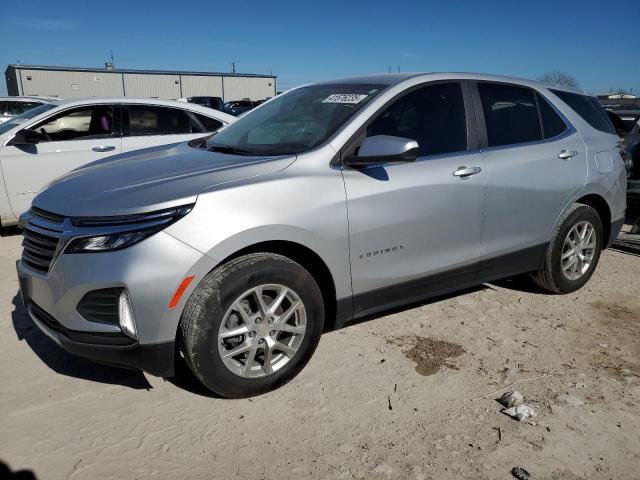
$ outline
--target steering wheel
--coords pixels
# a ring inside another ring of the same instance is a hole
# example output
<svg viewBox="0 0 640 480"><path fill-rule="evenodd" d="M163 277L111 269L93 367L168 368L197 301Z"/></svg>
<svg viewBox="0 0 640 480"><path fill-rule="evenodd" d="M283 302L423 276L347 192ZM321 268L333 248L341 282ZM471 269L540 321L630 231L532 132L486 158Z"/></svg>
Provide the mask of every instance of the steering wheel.
<svg viewBox="0 0 640 480"><path fill-rule="evenodd" d="M47 141L51 142L52 140L50 136L46 131L44 128L40 128L40 133L44 136Z"/></svg>

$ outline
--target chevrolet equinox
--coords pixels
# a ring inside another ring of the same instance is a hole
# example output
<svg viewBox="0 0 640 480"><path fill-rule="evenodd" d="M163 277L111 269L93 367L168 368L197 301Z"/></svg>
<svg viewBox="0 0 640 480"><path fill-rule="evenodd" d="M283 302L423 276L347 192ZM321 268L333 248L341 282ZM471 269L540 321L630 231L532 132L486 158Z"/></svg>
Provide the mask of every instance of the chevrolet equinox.
<svg viewBox="0 0 640 480"><path fill-rule="evenodd" d="M553 293L571 293L584 285L594 272L602 250L612 243L624 222L626 174L614 129L596 99L580 91L511 78L470 74L392 74L358 77L303 86L271 100L207 138L112 156L68 173L41 191L21 219L24 250L17 267L22 295L30 317L42 331L69 352L104 362L136 368L156 375L172 376L176 358L182 357L198 379L211 390L225 397L246 397L274 389L294 377L310 359L323 331L380 311L504 277L528 272L541 287Z"/></svg>

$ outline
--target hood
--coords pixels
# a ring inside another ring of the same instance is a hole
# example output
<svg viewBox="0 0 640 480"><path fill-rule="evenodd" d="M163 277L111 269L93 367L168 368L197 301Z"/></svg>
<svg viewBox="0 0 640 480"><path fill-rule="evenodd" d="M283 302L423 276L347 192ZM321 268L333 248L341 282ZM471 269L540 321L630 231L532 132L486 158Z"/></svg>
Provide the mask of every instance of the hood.
<svg viewBox="0 0 640 480"><path fill-rule="evenodd" d="M43 189L33 200L33 205L49 212L67 216L102 216L123 215L147 212L195 202L199 193L210 186L275 172L284 169L295 160L295 156L259 157L232 155L192 147L185 143L155 147L114 156L86 165L59 178Z"/></svg>

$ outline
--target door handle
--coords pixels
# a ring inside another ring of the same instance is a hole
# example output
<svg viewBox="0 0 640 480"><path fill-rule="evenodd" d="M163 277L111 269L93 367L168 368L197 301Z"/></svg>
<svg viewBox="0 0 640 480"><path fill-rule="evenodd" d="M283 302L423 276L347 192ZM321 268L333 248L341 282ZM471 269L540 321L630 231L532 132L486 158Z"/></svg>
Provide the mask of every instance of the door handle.
<svg viewBox="0 0 640 480"><path fill-rule="evenodd" d="M454 176L465 178L476 174L480 173L482 169L479 167L473 167L461 166L456 169L453 173Z"/></svg>
<svg viewBox="0 0 640 480"><path fill-rule="evenodd" d="M93 151L98 152L105 152L112 151L116 149L116 147L111 145L104 145L100 146L97 146L92 148Z"/></svg>
<svg viewBox="0 0 640 480"><path fill-rule="evenodd" d="M558 158L565 160L569 159L577 155L578 153L577 151L571 150L566 150L562 149L558 155Z"/></svg>

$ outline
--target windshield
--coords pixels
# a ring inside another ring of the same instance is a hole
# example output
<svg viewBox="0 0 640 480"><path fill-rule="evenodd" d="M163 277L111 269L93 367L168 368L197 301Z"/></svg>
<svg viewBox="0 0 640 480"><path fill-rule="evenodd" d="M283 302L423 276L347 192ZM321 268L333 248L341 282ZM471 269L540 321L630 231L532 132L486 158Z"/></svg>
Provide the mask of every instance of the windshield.
<svg viewBox="0 0 640 480"><path fill-rule="evenodd" d="M310 150L324 143L357 112L384 89L384 85L358 84L330 84L312 86L299 88L272 100L259 108L248 113L209 138L206 145L209 149L244 155L274 155L297 154Z"/></svg>
<svg viewBox="0 0 640 480"><path fill-rule="evenodd" d="M47 111L57 107L57 104L44 104L39 106L38 106L12 118L6 122L0 125L0 135L1 135L31 119Z"/></svg>

